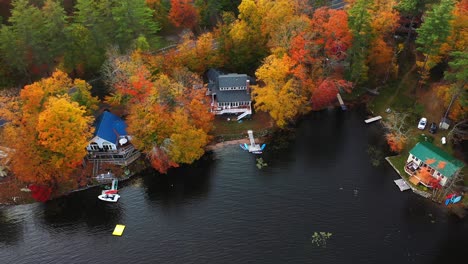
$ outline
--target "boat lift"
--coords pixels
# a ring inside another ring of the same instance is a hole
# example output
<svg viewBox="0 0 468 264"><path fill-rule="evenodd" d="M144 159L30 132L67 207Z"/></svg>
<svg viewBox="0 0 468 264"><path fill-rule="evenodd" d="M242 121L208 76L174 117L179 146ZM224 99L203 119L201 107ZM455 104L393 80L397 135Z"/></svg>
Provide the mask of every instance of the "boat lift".
<svg viewBox="0 0 468 264"><path fill-rule="evenodd" d="M260 147L260 145L255 143L255 141L252 130L248 130L248 134L250 142L250 145L246 144L248 143L240 144L240 146L241 148L250 152L250 153L257 154L261 154L266 145L267 144L262 144Z"/></svg>

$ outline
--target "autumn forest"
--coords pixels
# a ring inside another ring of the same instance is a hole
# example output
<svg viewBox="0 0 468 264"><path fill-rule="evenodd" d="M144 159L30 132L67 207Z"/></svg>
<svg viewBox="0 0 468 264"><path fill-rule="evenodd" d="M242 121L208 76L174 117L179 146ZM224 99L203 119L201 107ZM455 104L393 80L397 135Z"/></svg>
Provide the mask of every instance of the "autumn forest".
<svg viewBox="0 0 468 264"><path fill-rule="evenodd" d="M450 104L450 118L456 122L466 119L467 42L468 38L468 0L348 0L342 9L333 9L328 1L286 0L83 0L64 1L52 0L13 0L0 2L9 12L2 11L0 38L0 119L7 121L0 131L0 145L13 149L8 167L16 179L27 184L47 186L54 190L64 186L75 189L88 142L94 131L93 124L95 117L104 106L117 111L124 116L135 147L141 151L152 166L161 173L179 165L193 163L205 153L205 148L213 138L213 115L210 111L210 98L203 87L204 75L208 69L213 68L255 76L258 83L251 88L255 111L267 112L278 129L289 127L302 115L336 104L336 94L340 93L349 100L360 101L365 87L398 87L405 74L415 76L408 95L415 98L429 87L434 88L436 98L446 107ZM398 152L405 148L407 136L390 127L387 139L393 151ZM176 43L166 40L168 35L178 35Z"/></svg>

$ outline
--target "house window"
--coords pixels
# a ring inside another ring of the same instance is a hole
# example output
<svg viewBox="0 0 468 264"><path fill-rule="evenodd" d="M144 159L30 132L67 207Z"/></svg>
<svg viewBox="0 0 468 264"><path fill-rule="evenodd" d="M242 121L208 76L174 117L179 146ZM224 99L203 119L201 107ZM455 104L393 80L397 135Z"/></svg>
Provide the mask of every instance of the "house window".
<svg viewBox="0 0 468 264"><path fill-rule="evenodd" d="M90 149L96 151L100 150L99 149L99 145L98 144L93 142L93 143L90 144Z"/></svg>
<svg viewBox="0 0 468 264"><path fill-rule="evenodd" d="M441 176L441 175L438 171L437 176Z"/></svg>
<svg viewBox="0 0 468 264"><path fill-rule="evenodd" d="M103 144L103 149L106 150L112 150L112 145L108 144L104 143L106 144Z"/></svg>
<svg viewBox="0 0 468 264"><path fill-rule="evenodd" d="M420 159L416 158L415 157L415 161L418 161ZM414 157L414 156L413 155L413 157Z"/></svg>

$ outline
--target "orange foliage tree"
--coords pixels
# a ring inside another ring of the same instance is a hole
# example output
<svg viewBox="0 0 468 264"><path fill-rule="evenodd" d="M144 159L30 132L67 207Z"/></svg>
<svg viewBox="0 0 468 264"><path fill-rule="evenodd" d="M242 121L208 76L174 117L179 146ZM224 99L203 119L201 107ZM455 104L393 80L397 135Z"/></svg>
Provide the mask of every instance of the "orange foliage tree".
<svg viewBox="0 0 468 264"><path fill-rule="evenodd" d="M311 28L314 35L313 40L320 48L322 55L334 60L341 60L346 58L346 52L351 45L352 37L348 25L348 16L345 11L341 10L330 9L326 7L322 7L315 11L311 20Z"/></svg>
<svg viewBox="0 0 468 264"><path fill-rule="evenodd" d="M193 0L171 0L171 7L169 13L169 19L174 25L178 27L182 27L191 29L195 27L198 23L199 19L199 12L193 4Z"/></svg>
<svg viewBox="0 0 468 264"><path fill-rule="evenodd" d="M334 96L336 97L336 89L328 89L333 82L330 80L337 80L339 84L342 75L338 67L334 66L333 62L340 61L346 58L346 53L351 44L352 36L349 30L348 23L348 17L345 11L341 10L333 10L323 6L315 11L308 27L292 39L289 52L292 59L296 64L293 68L293 74L299 80L301 84L308 92L308 98L315 97L311 99L317 106L314 108L320 108L331 102L331 97L329 95L335 92ZM348 84L342 83L344 89L351 86ZM328 75L333 77L325 77Z"/></svg>
<svg viewBox="0 0 468 264"><path fill-rule="evenodd" d="M398 153L399 153L404 149L407 139L406 137L402 137L402 136L395 133L387 133L386 136L387 143L392 151Z"/></svg>
<svg viewBox="0 0 468 264"><path fill-rule="evenodd" d="M24 87L18 99L21 107L13 110L17 114L5 128L5 136L9 139L7 145L15 150L11 158L11 168L15 176L20 180L30 184L44 185L55 188L65 184L76 184L75 180L70 178L74 169L78 167L86 153L85 148L93 131L92 125L93 118L90 113L95 106L96 99L90 95L90 85L84 85L82 80L72 81L64 72L56 71L48 78ZM80 99L73 102L73 98Z"/></svg>
<svg viewBox="0 0 468 264"><path fill-rule="evenodd" d="M381 76L385 80L389 77L391 73L397 73L397 66L395 56L395 52L393 40L393 34L398 25L399 17L400 16L398 12L395 8L397 1L395 0L379 0L374 3L374 8L372 8L370 13L372 22L371 23L373 37L370 44L370 50L368 58L369 64L374 75Z"/></svg>
<svg viewBox="0 0 468 264"><path fill-rule="evenodd" d="M191 87L192 81L186 79L194 74L184 69L174 69L173 74L179 79L176 81L167 75L161 74L154 77L150 75L145 66L141 64L137 67L128 67L123 64L126 78L122 79L118 82L114 82L113 94L106 99L112 102L122 102L128 113L127 121L129 134L133 136L132 142L136 147L146 154L152 166L161 173L166 173L169 168L178 166L182 163L191 163L203 155L204 149L210 138L208 134L211 130L214 117L209 111L209 102L206 97L204 90ZM117 72L119 66L117 63ZM124 83L125 87L120 84Z"/></svg>
<svg viewBox="0 0 468 264"><path fill-rule="evenodd" d="M384 127L389 131L386 134L386 139L389 146L392 151L400 153L404 148L406 144L408 138L407 133L408 133L406 121L408 115L405 113L391 112L393 113L388 114L386 119L383 123Z"/></svg>

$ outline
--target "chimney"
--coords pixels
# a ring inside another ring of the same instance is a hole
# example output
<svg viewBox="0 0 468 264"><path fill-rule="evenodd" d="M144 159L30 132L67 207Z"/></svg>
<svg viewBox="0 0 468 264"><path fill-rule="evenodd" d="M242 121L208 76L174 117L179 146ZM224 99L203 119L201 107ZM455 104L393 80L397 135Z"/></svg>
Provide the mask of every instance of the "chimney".
<svg viewBox="0 0 468 264"><path fill-rule="evenodd" d="M247 79L246 82L246 86L247 94L251 93L250 92L250 80Z"/></svg>

